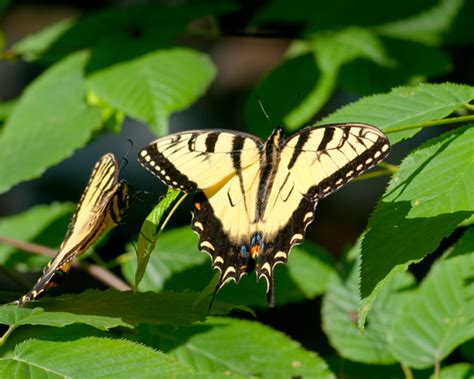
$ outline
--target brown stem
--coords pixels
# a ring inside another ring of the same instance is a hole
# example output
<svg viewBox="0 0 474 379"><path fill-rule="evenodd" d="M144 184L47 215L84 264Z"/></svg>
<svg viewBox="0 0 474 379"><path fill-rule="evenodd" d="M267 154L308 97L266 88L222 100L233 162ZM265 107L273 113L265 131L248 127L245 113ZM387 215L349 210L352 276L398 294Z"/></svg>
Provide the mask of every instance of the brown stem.
<svg viewBox="0 0 474 379"><path fill-rule="evenodd" d="M96 279L110 287L120 291L130 290L130 286L121 279L109 271L97 265L87 263L86 262L77 261L73 263L73 267L83 270ZM40 245L28 242L20 241L6 237L0 236L0 243L11 246L24 251L46 256L53 259L56 256L57 252L50 248Z"/></svg>

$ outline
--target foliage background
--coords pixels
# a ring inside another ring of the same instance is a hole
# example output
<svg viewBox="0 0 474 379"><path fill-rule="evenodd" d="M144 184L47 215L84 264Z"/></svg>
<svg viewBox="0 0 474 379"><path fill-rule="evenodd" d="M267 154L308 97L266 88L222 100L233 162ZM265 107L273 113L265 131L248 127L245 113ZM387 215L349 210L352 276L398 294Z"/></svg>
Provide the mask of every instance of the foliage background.
<svg viewBox="0 0 474 379"><path fill-rule="evenodd" d="M466 378L472 375L474 312L472 285L474 238L472 220L474 184L473 83L474 2L466 0L357 1L300 1L276 0L264 2L52 2L0 1L2 16L2 60L0 64L0 236L56 248L62 239L75 202L82 191L93 163L108 150L130 162L120 173L134 188L153 192L133 204L123 228L119 228L98 243L61 287L51 291L45 299L23 310L8 306L0 307L1 340L0 371L3 376L172 376L355 377L429 377ZM158 240L136 294L114 291L89 273L97 265L134 285L137 263L133 243L144 218L166 189L135 163L135 152L159 134L202 127L242 129L264 137L279 123L291 133L306 124L347 121L368 122L385 130L394 146L388 162L372 174L376 178L351 184L322 202L304 244L293 249L288 265L276 269L276 309L267 309L263 302L264 284L256 284L253 275L221 291L211 317L203 303L212 274L207 256L197 252L196 239L189 229L189 204L182 205ZM2 303L13 300L30 288L49 258L8 247L0 244L0 292ZM256 100L260 98L270 119L266 119Z"/></svg>

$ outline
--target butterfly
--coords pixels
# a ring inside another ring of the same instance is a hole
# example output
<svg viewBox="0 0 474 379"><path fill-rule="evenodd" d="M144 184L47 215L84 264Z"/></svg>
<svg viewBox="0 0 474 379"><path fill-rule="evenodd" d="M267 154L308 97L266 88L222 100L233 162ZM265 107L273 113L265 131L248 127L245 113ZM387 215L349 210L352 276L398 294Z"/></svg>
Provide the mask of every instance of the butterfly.
<svg viewBox="0 0 474 379"><path fill-rule="evenodd" d="M171 188L194 194L192 229L199 235L198 248L210 255L213 267L221 271L216 292L230 279L238 283L242 276L255 268L258 280L263 277L266 282L266 299L270 307L274 305L273 269L277 264L286 263L291 246L302 242L308 225L313 221L316 203L385 158L390 150L388 139L380 130L373 126L359 123L346 123L304 128L287 139L281 127L276 127L266 141L247 133L223 130L196 130L173 134L157 139L138 153L138 160L146 169Z"/></svg>
<svg viewBox="0 0 474 379"><path fill-rule="evenodd" d="M15 302L20 306L41 296L46 290L59 284L71 266L73 258L79 256L91 246L102 234L119 223L128 207L128 189L125 181L118 181L118 167L114 154L108 153L99 159L94 167L86 187L72 217L65 237L58 253L48 264L43 271L43 273L31 290Z"/></svg>

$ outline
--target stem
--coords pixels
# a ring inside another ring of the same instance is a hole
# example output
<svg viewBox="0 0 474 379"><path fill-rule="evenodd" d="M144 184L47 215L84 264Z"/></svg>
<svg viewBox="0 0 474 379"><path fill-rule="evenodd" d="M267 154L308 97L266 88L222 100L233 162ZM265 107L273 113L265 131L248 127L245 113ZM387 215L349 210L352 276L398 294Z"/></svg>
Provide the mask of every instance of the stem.
<svg viewBox="0 0 474 379"><path fill-rule="evenodd" d="M354 179L353 182L358 181L376 178L377 177L392 175L393 173L392 171L384 169L385 170L379 170L371 172L366 173L359 176Z"/></svg>
<svg viewBox="0 0 474 379"><path fill-rule="evenodd" d="M394 174L399 171L399 166L390 164L386 162L380 162L378 165L383 168L389 171L393 174Z"/></svg>
<svg viewBox="0 0 474 379"><path fill-rule="evenodd" d="M73 263L73 267L84 270L90 275L99 281L114 289L121 291L130 290L130 286L116 275L100 266L79 261ZM24 251L46 256L52 258L56 256L57 252L50 248L40 245L0 236L0 243L11 246Z"/></svg>
<svg viewBox="0 0 474 379"><path fill-rule="evenodd" d="M435 362L435 366L433 367L435 367L433 377L433 379L440 379L440 363L437 359Z"/></svg>
<svg viewBox="0 0 474 379"><path fill-rule="evenodd" d="M464 105L466 109L471 110L469 111L474 111L474 104L473 104L468 103Z"/></svg>
<svg viewBox="0 0 474 379"><path fill-rule="evenodd" d="M14 325L10 325L7 330L0 338L0 347L4 345L4 344L8 338L16 328L18 326Z"/></svg>
<svg viewBox="0 0 474 379"><path fill-rule="evenodd" d="M405 376L405 379L414 379L413 374L409 366L405 365L406 364L400 363L401 367Z"/></svg>
<svg viewBox="0 0 474 379"><path fill-rule="evenodd" d="M462 116L437 120L426 122L417 123L393 128L389 128L383 131L387 134L414 129L424 128L429 127L443 125L447 125L457 123L462 123L472 121L474 121L474 115L469 115L467 116Z"/></svg>

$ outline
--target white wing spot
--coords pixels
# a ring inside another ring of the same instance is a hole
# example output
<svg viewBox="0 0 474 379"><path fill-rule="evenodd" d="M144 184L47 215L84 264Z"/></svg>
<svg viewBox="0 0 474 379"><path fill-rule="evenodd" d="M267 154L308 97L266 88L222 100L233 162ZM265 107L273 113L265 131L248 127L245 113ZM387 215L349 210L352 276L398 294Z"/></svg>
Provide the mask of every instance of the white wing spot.
<svg viewBox="0 0 474 379"><path fill-rule="evenodd" d="M165 178L168 182L169 181L171 180L170 176L166 175Z"/></svg>
<svg viewBox="0 0 474 379"><path fill-rule="evenodd" d="M379 156L380 158L381 152L380 151L376 151L374 155L374 157L376 160Z"/></svg>
<svg viewBox="0 0 474 379"><path fill-rule="evenodd" d="M235 268L231 266L229 266L226 270L223 276L225 279L229 274L234 273L236 272Z"/></svg>
<svg viewBox="0 0 474 379"><path fill-rule="evenodd" d="M267 262L262 266L261 270L263 271L264 270L268 272L269 273L271 272L271 268L269 263Z"/></svg>
<svg viewBox="0 0 474 379"><path fill-rule="evenodd" d="M338 185L342 184L343 180L342 178L341 178L337 180L335 184Z"/></svg>
<svg viewBox="0 0 474 379"><path fill-rule="evenodd" d="M194 226L202 231L204 230L203 226L201 222L196 221L195 223L194 221Z"/></svg>
<svg viewBox="0 0 474 379"><path fill-rule="evenodd" d="M381 151L382 149L382 152L386 152L389 148L389 146L390 145L386 144L382 147Z"/></svg>
<svg viewBox="0 0 474 379"><path fill-rule="evenodd" d="M346 173L346 177L352 177L354 172L355 171L351 170Z"/></svg>
<svg viewBox="0 0 474 379"><path fill-rule="evenodd" d="M370 164L373 160L372 158L368 158L365 162L366 164Z"/></svg>
<svg viewBox="0 0 474 379"><path fill-rule="evenodd" d="M362 170L364 166L361 164L359 164L356 168L357 171L361 171Z"/></svg>
<svg viewBox="0 0 474 379"><path fill-rule="evenodd" d="M314 214L313 212L309 212L307 213L306 213L304 217L303 222L306 222L307 220L312 218Z"/></svg>
<svg viewBox="0 0 474 379"><path fill-rule="evenodd" d="M213 264L223 264L224 262L223 258L219 256L218 256L214 259Z"/></svg>
<svg viewBox="0 0 474 379"><path fill-rule="evenodd" d="M281 258L285 259L287 258L287 254L285 252L281 251L280 251L276 253L274 257L276 259Z"/></svg>
<svg viewBox="0 0 474 379"><path fill-rule="evenodd" d="M166 172L163 168L163 171L162 169L160 173L163 175L167 174L166 173Z"/></svg>
<svg viewBox="0 0 474 379"><path fill-rule="evenodd" d="M142 150L140 153L140 155L146 159L147 153L147 151L146 150Z"/></svg>
<svg viewBox="0 0 474 379"><path fill-rule="evenodd" d="M175 187L178 183L176 181L173 181L172 183Z"/></svg>
<svg viewBox="0 0 474 379"><path fill-rule="evenodd" d="M156 164L156 162L154 161L149 161L150 166L154 167Z"/></svg>
<svg viewBox="0 0 474 379"><path fill-rule="evenodd" d="M203 241L200 245L201 248L206 247L212 250L213 251L215 250L214 246L208 241Z"/></svg>
<svg viewBox="0 0 474 379"><path fill-rule="evenodd" d="M291 244L295 242L300 241L303 239L303 235L298 233L294 235L293 236L290 241L290 245Z"/></svg>

